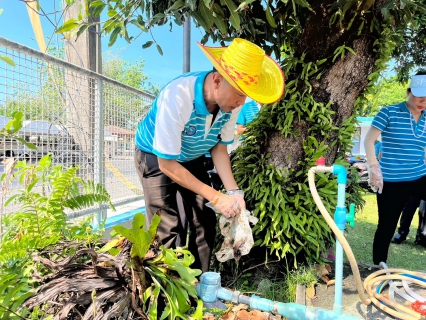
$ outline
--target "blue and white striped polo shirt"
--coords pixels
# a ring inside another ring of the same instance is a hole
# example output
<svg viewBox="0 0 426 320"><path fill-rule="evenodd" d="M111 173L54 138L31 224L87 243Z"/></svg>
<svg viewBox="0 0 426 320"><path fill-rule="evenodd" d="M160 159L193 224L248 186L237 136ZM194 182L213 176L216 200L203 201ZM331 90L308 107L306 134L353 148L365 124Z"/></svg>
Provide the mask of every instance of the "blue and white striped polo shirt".
<svg viewBox="0 0 426 320"><path fill-rule="evenodd" d="M255 101L251 100L251 101L245 103L242 108L241 111L238 116L237 123L238 124L246 126L248 124L252 122L252 121L256 116L259 111L259 106Z"/></svg>
<svg viewBox="0 0 426 320"><path fill-rule="evenodd" d="M213 116L208 111L204 100L203 89L204 80L209 72L196 72L183 75L173 80L162 89L154 101L151 109L147 115L141 122L138 127L135 139L136 146L142 151L154 154L165 159L174 159L180 162L186 162L197 158L207 153L219 142L225 145L232 144L234 137L234 129L237 117L241 107L237 108L230 112L219 111L213 124L211 124Z"/></svg>
<svg viewBox="0 0 426 320"><path fill-rule="evenodd" d="M380 164L382 171L384 181L391 182L412 181L426 175L425 155L426 139L426 130L425 126L426 120L426 114L424 110L417 124L416 123L410 112L404 102L402 103L388 106L381 109L372 122L372 126L382 131L382 157L380 160ZM412 127L414 131L415 137L412 131ZM412 126L409 124L412 120Z"/></svg>

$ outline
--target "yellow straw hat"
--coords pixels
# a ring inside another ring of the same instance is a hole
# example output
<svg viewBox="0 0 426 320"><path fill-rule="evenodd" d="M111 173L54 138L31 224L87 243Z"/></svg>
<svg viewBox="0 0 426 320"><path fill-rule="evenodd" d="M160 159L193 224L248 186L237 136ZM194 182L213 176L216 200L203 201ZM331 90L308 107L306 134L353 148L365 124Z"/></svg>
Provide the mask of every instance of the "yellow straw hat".
<svg viewBox="0 0 426 320"><path fill-rule="evenodd" d="M228 47L207 47L198 42L201 49L212 63L216 70L234 87L244 93L249 97L258 102L264 104L269 104L275 102L280 99L284 92L285 85L284 82L284 75L279 65L258 46L246 40L236 37Z"/></svg>

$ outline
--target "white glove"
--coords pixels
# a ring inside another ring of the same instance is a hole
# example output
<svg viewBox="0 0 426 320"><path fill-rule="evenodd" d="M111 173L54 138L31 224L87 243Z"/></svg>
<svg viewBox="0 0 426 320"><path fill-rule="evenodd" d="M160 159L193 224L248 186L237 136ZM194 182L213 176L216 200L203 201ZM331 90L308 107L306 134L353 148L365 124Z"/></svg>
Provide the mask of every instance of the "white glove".
<svg viewBox="0 0 426 320"><path fill-rule="evenodd" d="M226 195L229 195L233 197L235 201L239 204L241 210L245 210L246 209L246 205L244 199L244 193L243 191L238 189L234 189L226 192Z"/></svg>
<svg viewBox="0 0 426 320"><path fill-rule="evenodd" d="M216 196L211 202L207 203L207 207L208 206L212 208L217 212L220 213L227 218L232 218L236 216L240 213L241 209L240 206L236 200L231 196L218 192Z"/></svg>
<svg viewBox="0 0 426 320"><path fill-rule="evenodd" d="M380 164L374 164L370 166L369 175L369 185L372 187L373 191L377 192L381 195L383 188L383 178L381 169L379 165Z"/></svg>

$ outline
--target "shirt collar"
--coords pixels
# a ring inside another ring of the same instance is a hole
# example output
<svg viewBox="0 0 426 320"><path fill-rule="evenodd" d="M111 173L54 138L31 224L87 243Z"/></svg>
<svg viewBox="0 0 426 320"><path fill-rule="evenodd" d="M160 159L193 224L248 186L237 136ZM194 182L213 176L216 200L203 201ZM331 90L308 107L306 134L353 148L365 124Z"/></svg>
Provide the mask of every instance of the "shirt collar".
<svg viewBox="0 0 426 320"><path fill-rule="evenodd" d="M410 109L409 111L407 104L406 106L406 102L403 102L399 104L400 110L403 112L410 113ZM421 112L421 116L426 116L426 110L422 110Z"/></svg>
<svg viewBox="0 0 426 320"><path fill-rule="evenodd" d="M198 75L196 81L195 80L194 94L195 92L194 99L194 105L196 113L200 115L210 115L209 111L207 109L204 98L203 89L204 81L206 77L211 71L206 71L208 72L203 72Z"/></svg>
<svg viewBox="0 0 426 320"><path fill-rule="evenodd" d="M406 102L403 102L399 104L400 111L408 113L410 113L410 112L406 104Z"/></svg>

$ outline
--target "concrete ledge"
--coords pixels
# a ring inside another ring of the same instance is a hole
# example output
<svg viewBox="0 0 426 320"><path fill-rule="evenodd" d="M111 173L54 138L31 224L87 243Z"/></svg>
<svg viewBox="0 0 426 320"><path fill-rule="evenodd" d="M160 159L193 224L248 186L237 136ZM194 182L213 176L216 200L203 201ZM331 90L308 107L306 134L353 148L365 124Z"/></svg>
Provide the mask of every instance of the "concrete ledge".
<svg viewBox="0 0 426 320"><path fill-rule="evenodd" d="M105 224L105 229L107 229L111 228L116 225L119 225L128 221L132 220L135 214L140 213L146 214L146 210L144 206L139 208L133 209L133 210L121 213L111 217L108 217Z"/></svg>

